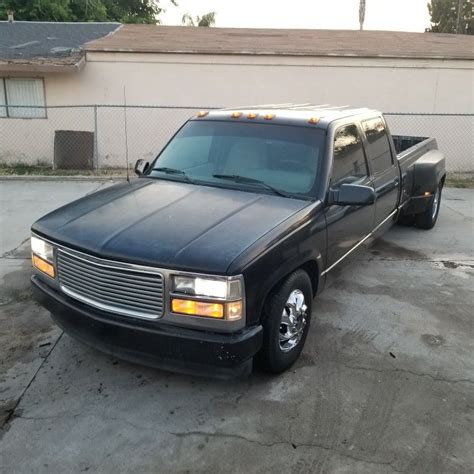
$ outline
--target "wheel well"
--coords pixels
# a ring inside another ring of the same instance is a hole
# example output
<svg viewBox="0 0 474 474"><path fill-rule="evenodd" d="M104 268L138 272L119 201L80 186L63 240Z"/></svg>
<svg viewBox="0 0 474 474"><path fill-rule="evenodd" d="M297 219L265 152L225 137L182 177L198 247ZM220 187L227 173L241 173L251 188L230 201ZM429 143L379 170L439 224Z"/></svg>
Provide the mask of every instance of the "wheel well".
<svg viewBox="0 0 474 474"><path fill-rule="evenodd" d="M308 275L311 281L312 288L313 292L313 296L315 296L318 288L318 280L319 276L318 265L313 259L304 263L298 267L293 269L292 271L286 274L278 280L269 292L269 294L276 288L291 274L299 270L304 270Z"/></svg>
<svg viewBox="0 0 474 474"><path fill-rule="evenodd" d="M315 260L310 260L295 268L290 272L281 277L266 294L263 300L264 302L262 306L262 309L273 292L289 275L299 270L304 270L308 275L310 279L312 287L313 293L313 297L315 296L318 288L319 278L319 269L317 264Z"/></svg>
<svg viewBox="0 0 474 474"><path fill-rule="evenodd" d="M309 260L311 261L306 262L302 265L299 268L307 272L310 278L312 286L313 292L313 296L315 296L318 288L318 284L319 274L318 267L317 263L313 260Z"/></svg>

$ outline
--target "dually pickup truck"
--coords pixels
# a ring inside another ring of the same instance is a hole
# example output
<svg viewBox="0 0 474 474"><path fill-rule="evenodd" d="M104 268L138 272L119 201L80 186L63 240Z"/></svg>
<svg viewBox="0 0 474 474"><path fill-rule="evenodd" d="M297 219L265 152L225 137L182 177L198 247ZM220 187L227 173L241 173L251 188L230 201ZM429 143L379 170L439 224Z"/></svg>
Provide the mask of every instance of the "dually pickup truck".
<svg viewBox="0 0 474 474"><path fill-rule="evenodd" d="M284 105L200 112L181 127L152 163L139 159L134 168L139 177L107 188L51 212L33 224L31 237L33 270L32 281L37 299L50 311L53 319L70 335L115 356L166 369L225 377L250 373L255 360L272 373L279 373L290 367L299 357L309 330L315 296L322 291L334 268L365 242L371 241L400 220L426 230L432 228L437 220L445 174L445 160L434 139L391 135L382 114L376 110Z"/></svg>

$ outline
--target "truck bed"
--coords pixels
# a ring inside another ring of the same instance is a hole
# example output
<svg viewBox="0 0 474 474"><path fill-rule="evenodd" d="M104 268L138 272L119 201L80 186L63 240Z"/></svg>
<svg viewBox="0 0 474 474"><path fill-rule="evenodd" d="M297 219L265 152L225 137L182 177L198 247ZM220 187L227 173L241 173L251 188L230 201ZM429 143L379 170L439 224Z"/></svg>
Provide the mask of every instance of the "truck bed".
<svg viewBox="0 0 474 474"><path fill-rule="evenodd" d="M411 198L415 198L422 195L427 192L433 193L440 182L444 179L445 173L445 160L444 156L438 149L436 140L433 138L406 136L396 135L392 136L397 154L397 158L399 163L402 182L401 198L400 202L402 204Z"/></svg>
<svg viewBox="0 0 474 474"><path fill-rule="evenodd" d="M392 136L397 154L400 154L408 149L417 145L424 141L430 139L427 137L420 137L400 135L394 135Z"/></svg>

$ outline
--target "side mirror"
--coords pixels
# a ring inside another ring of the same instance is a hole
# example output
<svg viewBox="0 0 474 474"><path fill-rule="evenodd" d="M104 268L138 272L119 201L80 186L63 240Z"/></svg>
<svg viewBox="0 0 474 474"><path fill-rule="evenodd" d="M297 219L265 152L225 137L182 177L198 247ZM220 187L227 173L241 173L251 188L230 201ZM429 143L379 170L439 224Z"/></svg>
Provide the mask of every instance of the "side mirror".
<svg viewBox="0 0 474 474"><path fill-rule="evenodd" d="M373 188L368 186L352 184L343 184L336 190L330 190L330 203L340 205L350 205L361 206L373 204L375 201L376 196Z"/></svg>
<svg viewBox="0 0 474 474"><path fill-rule="evenodd" d="M137 176L140 176L144 174L148 168L149 166L149 162L145 160L141 159L140 159L136 161L135 165L134 170Z"/></svg>

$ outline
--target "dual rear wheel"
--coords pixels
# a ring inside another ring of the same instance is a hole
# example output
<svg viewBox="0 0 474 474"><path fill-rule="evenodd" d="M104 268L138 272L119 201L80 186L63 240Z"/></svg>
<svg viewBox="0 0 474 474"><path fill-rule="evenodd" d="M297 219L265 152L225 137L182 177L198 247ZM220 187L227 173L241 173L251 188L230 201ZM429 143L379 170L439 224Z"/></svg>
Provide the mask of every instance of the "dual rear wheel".
<svg viewBox="0 0 474 474"><path fill-rule="evenodd" d="M433 228L436 223L439 213L440 206L441 200L442 189L442 185L440 184L433 195L427 208L424 212L415 216L415 225L420 228L429 230L429 229Z"/></svg>
<svg viewBox="0 0 474 474"><path fill-rule="evenodd" d="M427 230L432 229L436 224L439 213L441 200L442 190L442 183L440 183L437 188L435 192L430 199L429 203L426 209L423 213L412 215L401 215L398 219L398 223L401 225L410 226L414 225L419 228Z"/></svg>

